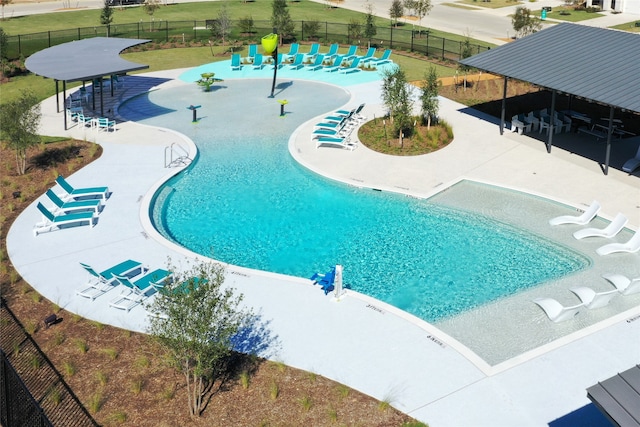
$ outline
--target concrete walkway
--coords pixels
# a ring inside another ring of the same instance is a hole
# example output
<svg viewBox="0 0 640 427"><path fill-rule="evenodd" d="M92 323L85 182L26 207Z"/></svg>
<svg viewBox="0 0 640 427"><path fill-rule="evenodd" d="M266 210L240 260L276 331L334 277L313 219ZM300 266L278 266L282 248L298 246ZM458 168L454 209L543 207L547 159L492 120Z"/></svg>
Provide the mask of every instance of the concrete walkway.
<svg viewBox="0 0 640 427"><path fill-rule="evenodd" d="M384 401L432 426L507 426L578 425L588 417L596 425L608 425L588 403L585 388L628 368L640 360L640 298L635 308L568 336L496 370L480 365L469 351L437 329L379 301L351 292L338 301L324 296L309 280L228 266L226 283L244 293L246 304L259 311L258 338L266 346L261 355L334 379ZM85 277L77 262L86 262L101 270L125 258L137 259L152 267L165 265L168 256L180 265L196 255L163 239L151 226L148 216L149 201L160 184L181 169L164 167L165 147L178 142L194 155L195 147L187 138L169 130L153 128L130 122L120 122L113 133L74 128L64 131L61 113L56 113L53 97L43 102L42 134L67 135L100 143L105 151L100 159L68 178L78 186L109 185L112 194L95 228L76 227L32 237L31 229L40 218L33 204L20 215L8 233L7 244L10 259L21 276L47 298L70 311L107 324L143 332L148 320L142 305L125 312L107 306L119 291L113 290L92 302L74 295ZM454 127L455 141L446 148L430 155L413 157L387 157L360 146L352 152L333 148L316 148L308 137L313 121L303 124L289 139L290 152L301 164L323 175L356 185L426 196L461 178L474 179L540 194L582 208L596 198L603 206L603 215L608 218L624 211L634 231L640 224L640 179L614 169L605 177L596 163L556 148L549 155L537 139L508 132L500 137L495 120L443 98L440 113ZM347 86L352 98L345 108L366 102L365 116L382 115L378 82ZM166 87L185 84L174 80L179 70L128 77L125 98L155 86ZM640 276L640 257L636 254L620 254L628 264L627 274Z"/></svg>

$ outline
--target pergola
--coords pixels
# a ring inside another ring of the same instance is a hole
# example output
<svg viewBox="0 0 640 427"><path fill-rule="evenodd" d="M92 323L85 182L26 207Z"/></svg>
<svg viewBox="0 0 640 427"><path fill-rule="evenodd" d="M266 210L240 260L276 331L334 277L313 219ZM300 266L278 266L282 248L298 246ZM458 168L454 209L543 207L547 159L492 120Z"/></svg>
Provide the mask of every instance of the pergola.
<svg viewBox="0 0 640 427"><path fill-rule="evenodd" d="M104 76L122 75L128 72L150 68L146 65L138 64L122 59L119 55L122 51L129 47L149 42L150 40L96 37L66 43L51 47L31 55L25 62L25 67L35 74L55 80L57 112L60 112L59 93L59 81L63 82L63 100L66 100L66 83L78 81L98 81L100 86L100 114L103 115L103 99L102 82ZM92 87L93 93L93 107L95 111L95 83ZM67 114L64 114L64 128L67 129ZM111 85L111 94L113 97L113 85Z"/></svg>
<svg viewBox="0 0 640 427"><path fill-rule="evenodd" d="M615 109L640 113L640 85L638 79L640 67L640 35L616 30L598 28L575 24L563 23L548 28L518 40L461 60L462 64L504 77L504 87L500 126L500 135L504 131L507 84L509 78L528 82L551 91L552 95L550 114L554 117L557 94L566 94L601 104L609 107L609 123L607 135L604 174L608 173L614 114ZM548 135L547 152L551 151L554 131L552 119Z"/></svg>

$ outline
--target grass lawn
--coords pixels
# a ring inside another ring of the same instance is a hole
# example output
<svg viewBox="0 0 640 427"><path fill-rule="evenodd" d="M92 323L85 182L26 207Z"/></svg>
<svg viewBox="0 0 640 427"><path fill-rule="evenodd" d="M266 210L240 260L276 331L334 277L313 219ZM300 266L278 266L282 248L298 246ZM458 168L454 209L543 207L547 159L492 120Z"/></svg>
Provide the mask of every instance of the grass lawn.
<svg viewBox="0 0 640 427"><path fill-rule="evenodd" d="M522 5L520 4L524 3L516 0L459 0L459 4L460 3L494 9L518 5Z"/></svg>
<svg viewBox="0 0 640 427"><path fill-rule="evenodd" d="M616 29L632 32L640 33L640 20L636 21L634 21L626 23L611 27L611 28Z"/></svg>
<svg viewBox="0 0 640 427"><path fill-rule="evenodd" d="M571 7L559 6L561 7L554 7L551 12L547 12L547 18L560 20L570 22L577 22L597 18L603 16L603 14L597 13L590 13L583 10L576 11ZM540 17L541 15L541 10L540 9L536 10L532 10L532 15Z"/></svg>

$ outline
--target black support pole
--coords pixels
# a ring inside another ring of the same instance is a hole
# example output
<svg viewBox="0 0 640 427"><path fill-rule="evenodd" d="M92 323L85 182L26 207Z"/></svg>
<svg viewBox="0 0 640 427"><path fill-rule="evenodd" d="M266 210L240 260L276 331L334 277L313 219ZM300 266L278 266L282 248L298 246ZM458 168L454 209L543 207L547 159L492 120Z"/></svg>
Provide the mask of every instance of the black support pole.
<svg viewBox="0 0 640 427"><path fill-rule="evenodd" d="M613 130L614 108L613 106L610 107L609 122L607 137L606 153L605 160L604 174L608 176L608 172L610 157L611 141Z"/></svg>
<svg viewBox="0 0 640 427"><path fill-rule="evenodd" d="M507 88L508 78L507 76L504 77L503 90L503 94L501 110L500 132L500 135L503 135L505 125L506 103Z"/></svg>
<svg viewBox="0 0 640 427"><path fill-rule="evenodd" d="M274 72L271 91L269 98L274 98L274 94L276 81L278 65L278 45L280 41L278 38L274 52L272 52L272 56L274 60ZM277 34L277 29L273 27L273 34Z"/></svg>

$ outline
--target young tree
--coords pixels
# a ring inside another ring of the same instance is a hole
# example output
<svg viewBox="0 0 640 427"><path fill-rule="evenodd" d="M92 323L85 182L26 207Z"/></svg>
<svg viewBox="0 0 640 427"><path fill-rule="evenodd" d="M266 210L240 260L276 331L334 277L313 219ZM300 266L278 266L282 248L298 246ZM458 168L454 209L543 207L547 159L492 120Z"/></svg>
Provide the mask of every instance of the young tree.
<svg viewBox="0 0 640 427"><path fill-rule="evenodd" d="M180 274L169 265L169 270L174 272L174 281L166 285L148 308L153 315L150 319L149 331L167 351L176 368L184 374L190 415L200 416L210 396L211 385L217 380L223 378L230 368L228 364L233 350L232 338L238 334L253 317L252 311L239 308L244 295L235 293L235 289L223 287L224 277L224 267L212 262L208 263L203 262Z"/></svg>
<svg viewBox="0 0 640 427"><path fill-rule="evenodd" d="M518 7L512 17L512 26L516 33L516 37L523 37L534 33L538 31L542 28L542 24L540 20L536 17L531 15L529 9L525 7Z"/></svg>
<svg viewBox="0 0 640 427"><path fill-rule="evenodd" d="M469 36L466 36L465 40L461 43L461 59L467 58L473 55L473 48L471 44L471 40ZM467 81L467 77L468 73L472 68L459 62L458 69L462 72L464 76L463 87L466 92Z"/></svg>
<svg viewBox="0 0 640 427"><path fill-rule="evenodd" d="M113 11L110 5L109 4L109 0L104 0L104 4L101 13L100 17L100 21L101 25L106 25L107 27L107 37L110 37L110 26L113 21Z"/></svg>
<svg viewBox="0 0 640 427"><path fill-rule="evenodd" d="M413 130L413 121L411 115L413 104L405 72L399 67L393 67L395 68L383 70L382 95L383 102L388 109L390 118L393 125L393 131L402 141L402 135L409 136Z"/></svg>
<svg viewBox="0 0 640 427"><path fill-rule="evenodd" d="M419 25L422 26L421 22L424 17L429 14L430 10L432 9L432 5L431 0L416 0L415 3L415 13L419 20Z"/></svg>
<svg viewBox="0 0 640 427"><path fill-rule="evenodd" d="M6 5L11 4L13 0L0 0L0 5L2 10L1 19L4 20L4 9Z"/></svg>
<svg viewBox="0 0 640 427"><path fill-rule="evenodd" d="M150 31L153 31L152 24L152 17L156 10L160 7L159 0L146 0L143 5L143 8L146 14L147 13L150 17Z"/></svg>
<svg viewBox="0 0 640 427"><path fill-rule="evenodd" d="M404 8L403 4L401 0L393 0L389 10L389 15L391 20L394 27L398 25L398 21L404 14Z"/></svg>
<svg viewBox="0 0 640 427"><path fill-rule="evenodd" d="M224 46L226 37L228 36L231 30L232 24L231 18L226 5L224 3L219 10L217 19L215 20L211 29L212 34L214 37L218 37L222 39L222 43Z"/></svg>
<svg viewBox="0 0 640 427"><path fill-rule="evenodd" d="M37 144L40 142L40 137L37 133L41 117L41 113L37 98L33 93L27 90L22 92L18 98L4 103L0 109L0 131L2 138L16 153L16 165L18 174L22 175L26 173L27 158L27 152L28 148Z"/></svg>
<svg viewBox="0 0 640 427"><path fill-rule="evenodd" d="M7 53L8 43L8 36L6 32L1 28L0 29L0 60L3 61L7 59L8 59Z"/></svg>
<svg viewBox="0 0 640 427"><path fill-rule="evenodd" d="M364 29L363 33L364 37L369 41L369 46L371 42L371 40L377 33L377 29L375 23L375 18L373 13L374 11L373 5L367 1L365 5L366 14L365 17Z"/></svg>
<svg viewBox="0 0 640 427"><path fill-rule="evenodd" d="M311 21L304 21L302 25L302 30L304 34L308 39L311 39L316 38L320 29L320 24L318 21L314 20L309 20Z"/></svg>
<svg viewBox="0 0 640 427"><path fill-rule="evenodd" d="M254 25L254 21L251 15L243 17L238 21L238 25L242 33L246 33L248 34L253 32Z"/></svg>
<svg viewBox="0 0 640 427"><path fill-rule="evenodd" d="M361 37L362 33L362 25L360 21L354 18L352 18L349 23L347 29L349 39L351 43L358 42Z"/></svg>
<svg viewBox="0 0 640 427"><path fill-rule="evenodd" d="M422 83L420 96L421 104L421 109L423 121L426 121L428 130L430 128L432 120L436 120L438 115L439 107L438 93L440 84L438 80L437 71L435 67L431 66L425 73Z"/></svg>
<svg viewBox="0 0 640 427"><path fill-rule="evenodd" d="M403 3L403 8L408 11L408 12L411 16L415 16L415 11L417 3L417 0L404 0Z"/></svg>
<svg viewBox="0 0 640 427"><path fill-rule="evenodd" d="M271 25L278 30L280 44L282 44L285 38L289 38L294 34L295 25L290 16L286 0L273 0L272 5Z"/></svg>

